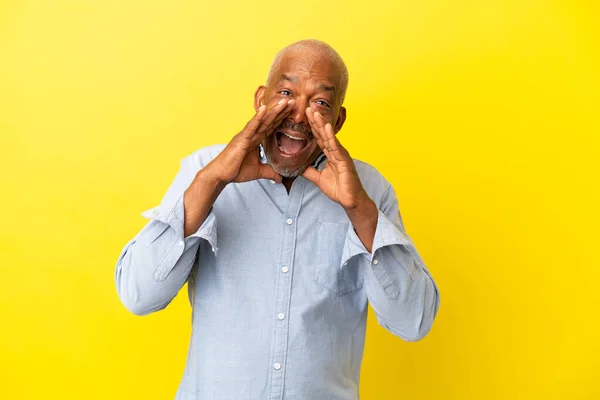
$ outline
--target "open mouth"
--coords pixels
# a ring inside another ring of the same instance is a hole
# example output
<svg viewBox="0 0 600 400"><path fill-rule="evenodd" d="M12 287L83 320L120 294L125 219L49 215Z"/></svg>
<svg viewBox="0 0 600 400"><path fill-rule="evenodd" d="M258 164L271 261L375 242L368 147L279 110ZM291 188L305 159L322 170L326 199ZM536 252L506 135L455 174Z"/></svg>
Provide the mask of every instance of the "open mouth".
<svg viewBox="0 0 600 400"><path fill-rule="evenodd" d="M276 134L277 145L280 152L283 154L291 156L296 155L300 153L308 146L310 142L306 139L299 135L291 134L279 131Z"/></svg>

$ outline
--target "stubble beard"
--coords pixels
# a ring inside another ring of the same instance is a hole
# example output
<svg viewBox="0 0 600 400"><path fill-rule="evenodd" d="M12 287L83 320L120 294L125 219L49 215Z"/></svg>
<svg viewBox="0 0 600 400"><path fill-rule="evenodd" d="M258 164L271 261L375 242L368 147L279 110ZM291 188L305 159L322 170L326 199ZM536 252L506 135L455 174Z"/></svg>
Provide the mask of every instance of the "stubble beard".
<svg viewBox="0 0 600 400"><path fill-rule="evenodd" d="M264 150L266 159L269 165L280 175L285 178L295 178L302 175L307 168L310 164L308 159L304 164L297 167L282 167L273 162L272 152L270 147L266 146Z"/></svg>

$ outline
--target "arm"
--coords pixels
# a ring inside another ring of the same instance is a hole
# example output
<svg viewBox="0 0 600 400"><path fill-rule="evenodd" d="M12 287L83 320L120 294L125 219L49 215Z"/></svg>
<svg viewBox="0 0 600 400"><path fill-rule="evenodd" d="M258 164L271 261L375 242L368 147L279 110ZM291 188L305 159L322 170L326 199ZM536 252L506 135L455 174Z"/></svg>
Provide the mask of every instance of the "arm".
<svg viewBox="0 0 600 400"><path fill-rule="evenodd" d="M327 157L328 163L321 172L310 166L302 175L317 185L329 198L342 206L351 222L343 252L341 269L349 258L359 255L365 256L359 259L363 266L366 295L374 310L380 324L394 334L408 341L415 341L424 337L430 330L439 306L439 294L436 286L411 240L404 232L396 197L389 183L379 206L370 199L361 182L352 159L349 154L336 137L332 125L324 120L320 113L307 108L306 113L317 142Z"/></svg>
<svg viewBox="0 0 600 400"><path fill-rule="evenodd" d="M183 160L180 170L159 206L142 214L151 220L123 249L117 262L115 280L119 297L128 310L137 315L145 315L165 308L177 294L189 277L201 239L207 240L215 253L217 248L217 238L216 219L211 210L220 193L230 182L244 182L264 178L281 182L282 177L269 166L259 163L258 146L263 138L272 132L291 111L294 101L273 103L268 107L262 106L248 123L214 159L196 173L190 157Z"/></svg>
<svg viewBox="0 0 600 400"><path fill-rule="evenodd" d="M216 246L216 221L213 215L206 212L203 219L194 233L184 232L184 220L190 209L184 206L187 197L184 193L194 178L194 172L190 158L185 158L181 164L181 168L159 206L144 213L149 220L145 227L124 247L117 262L115 276L117 291L122 302L128 310L137 315L145 315L165 308L173 299L187 280L193 265L201 238L208 240L214 250ZM201 189L199 183L194 183L195 191L200 199L216 199L216 195L207 184ZM199 210L210 210L211 205L200 202Z"/></svg>
<svg viewBox="0 0 600 400"><path fill-rule="evenodd" d="M408 341L420 340L430 331L439 307L439 295L437 287L411 240L404 230L394 190L389 186L381 202L377 215L371 251L364 246L358 229L349 231L347 238L347 246L356 249L355 253L363 253L360 261L363 265L366 294L380 324L396 336ZM366 210L364 214L368 215L370 211Z"/></svg>

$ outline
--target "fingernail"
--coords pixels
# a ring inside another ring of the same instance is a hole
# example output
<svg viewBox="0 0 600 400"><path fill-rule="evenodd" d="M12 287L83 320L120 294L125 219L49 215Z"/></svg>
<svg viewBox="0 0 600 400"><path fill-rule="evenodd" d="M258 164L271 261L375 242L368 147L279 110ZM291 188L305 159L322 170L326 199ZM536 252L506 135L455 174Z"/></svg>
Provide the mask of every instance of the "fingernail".
<svg viewBox="0 0 600 400"><path fill-rule="evenodd" d="M291 104L296 101L294 99L290 99L288 102L288 104Z"/></svg>
<svg viewBox="0 0 600 400"><path fill-rule="evenodd" d="M266 105L261 105L259 108L259 112L264 110L266 107Z"/></svg>
<svg viewBox="0 0 600 400"><path fill-rule="evenodd" d="M282 99L278 101L277 105L283 104L283 103L285 100L286 99Z"/></svg>

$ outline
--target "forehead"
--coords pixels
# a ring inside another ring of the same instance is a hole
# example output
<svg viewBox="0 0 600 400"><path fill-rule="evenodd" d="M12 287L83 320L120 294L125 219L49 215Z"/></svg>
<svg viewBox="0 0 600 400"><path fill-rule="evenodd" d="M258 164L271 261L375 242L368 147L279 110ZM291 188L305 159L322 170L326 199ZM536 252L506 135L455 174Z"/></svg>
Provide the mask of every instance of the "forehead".
<svg viewBox="0 0 600 400"><path fill-rule="evenodd" d="M300 80L321 81L339 87L341 74L338 67L333 60L320 52L296 51L283 56L277 68L274 72L275 82L279 81L282 75L293 76Z"/></svg>

